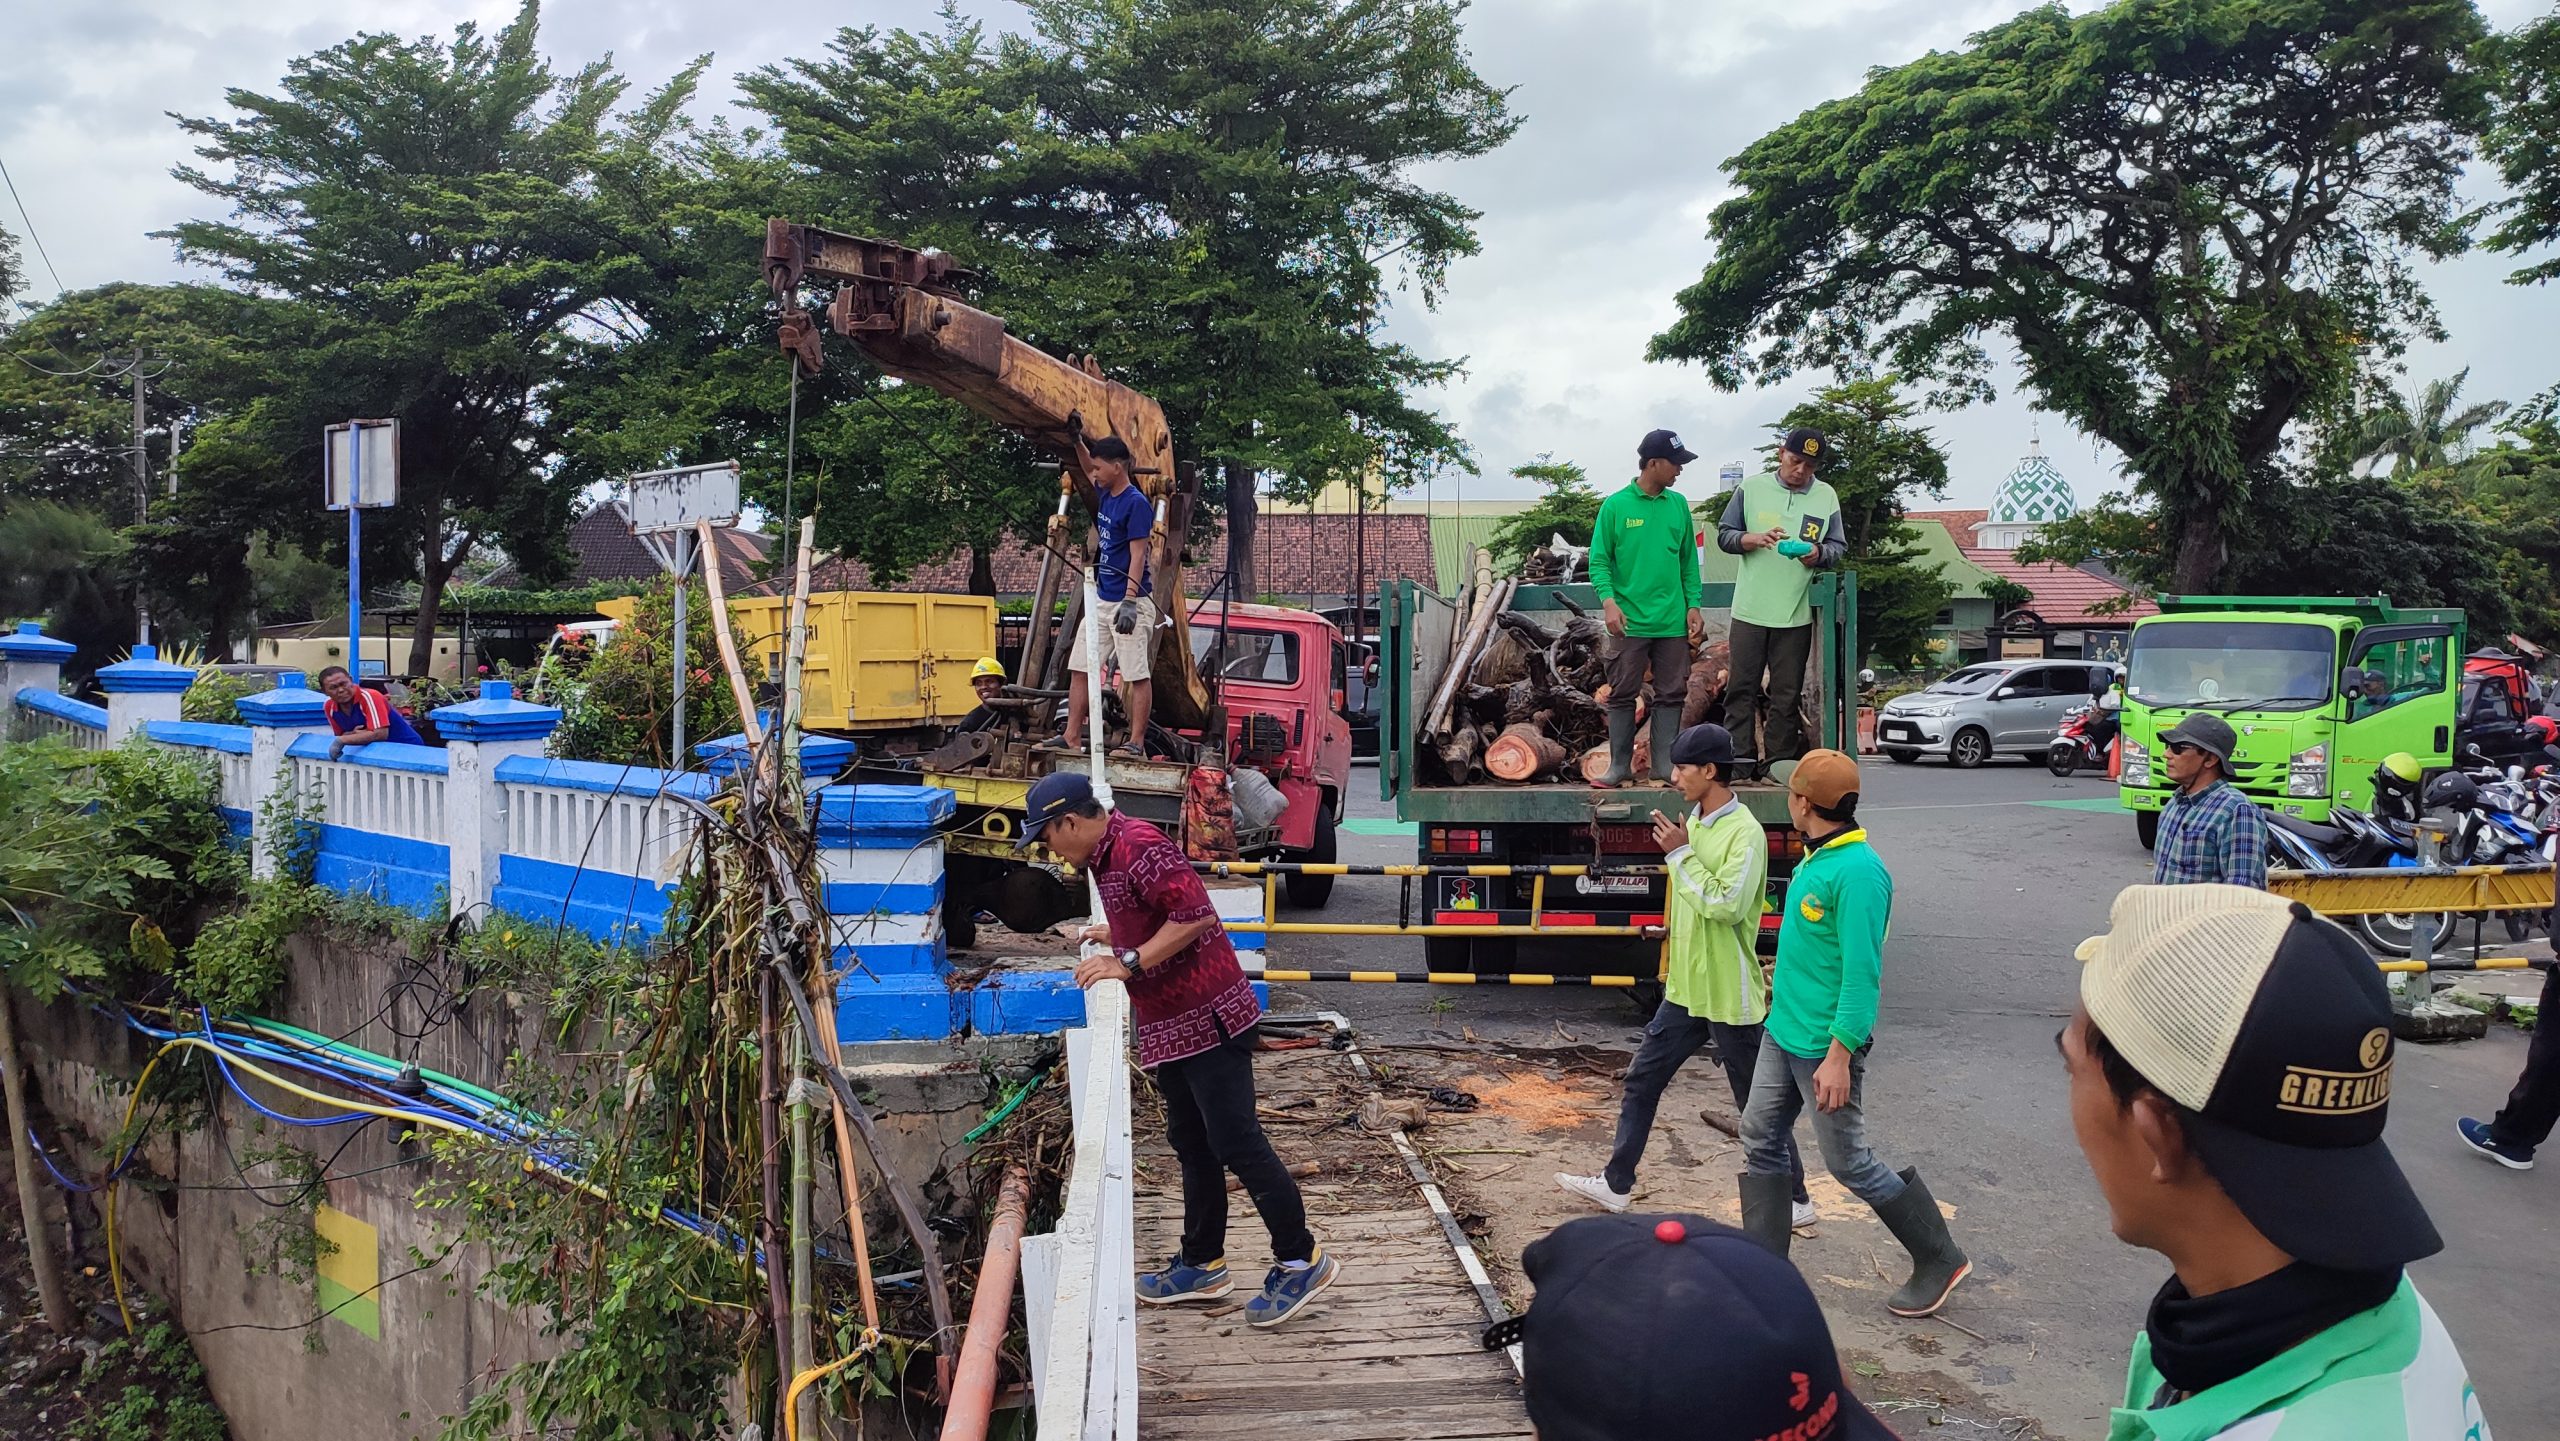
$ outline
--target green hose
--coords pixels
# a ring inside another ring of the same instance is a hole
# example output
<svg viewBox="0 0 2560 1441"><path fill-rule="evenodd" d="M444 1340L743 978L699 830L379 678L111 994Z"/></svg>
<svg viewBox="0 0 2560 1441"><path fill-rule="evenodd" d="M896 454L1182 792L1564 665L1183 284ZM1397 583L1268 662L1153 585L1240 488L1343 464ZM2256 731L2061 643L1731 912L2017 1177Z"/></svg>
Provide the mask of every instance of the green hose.
<svg viewBox="0 0 2560 1441"><path fill-rule="evenodd" d="M962 1144L973 1144L996 1127L1019 1107L1047 1078L1047 1071L1034 1076L976 1127L964 1135Z"/></svg>
<svg viewBox="0 0 2560 1441"><path fill-rule="evenodd" d="M261 1017L239 1017L234 1023L298 1041L314 1049L332 1051L377 1063L397 1073L404 1063L354 1045L280 1021ZM471 1095L519 1117L533 1118L520 1104L488 1089L438 1071L421 1067L418 1072L424 1078Z"/></svg>

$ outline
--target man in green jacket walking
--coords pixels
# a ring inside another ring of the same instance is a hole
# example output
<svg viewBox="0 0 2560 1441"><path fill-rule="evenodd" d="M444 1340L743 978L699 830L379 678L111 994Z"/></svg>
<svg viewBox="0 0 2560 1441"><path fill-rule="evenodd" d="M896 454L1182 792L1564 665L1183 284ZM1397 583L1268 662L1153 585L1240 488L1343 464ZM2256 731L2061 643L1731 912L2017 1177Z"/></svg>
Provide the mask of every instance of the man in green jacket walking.
<svg viewBox="0 0 2560 1441"><path fill-rule="evenodd" d="M2130 886L2115 899L2107 934L2082 943L2078 1007L2056 1041L2066 1063L2072 1127L2122 1241L2164 1255L2174 1272L2151 1302L2107 1436L2112 1441L2489 1441L2482 1407L2451 1337L2405 1275L2405 1265L2442 1249L2441 1237L2383 1141L2395 1052L2389 994L2371 959L2350 935L2297 902L2229 884Z"/></svg>
<svg viewBox="0 0 2560 1441"><path fill-rule="evenodd" d="M1688 503L1672 488L1682 468L1696 457L1671 430L1649 432L1639 444L1640 469L1636 480L1601 503L1589 555L1590 582L1601 599L1607 633L1609 769L1595 787L1625 786L1631 777L1636 703L1650 671L1652 685L1651 728L1654 779L1670 778L1670 748L1679 730L1690 667L1690 643L1704 635L1703 593Z"/></svg>
<svg viewBox="0 0 2560 1441"><path fill-rule="evenodd" d="M1877 1158L1865 1135L1860 1093L1880 1000L1882 946L1889 924L1893 880L1855 821L1860 784L1855 760L1840 751L1824 749L1805 754L1788 779L1791 818L1807 846L1787 882L1769 1020L1741 1129L1747 1169L1741 1180L1744 1229L1783 1256L1789 1241L1788 1139L1808 1100L1817 1141L1831 1175L1869 1204L1913 1259L1912 1276L1886 1303L1897 1316L1923 1316L1936 1313L1972 1266L1952 1239L1938 1205L1915 1169L1892 1170Z"/></svg>
<svg viewBox="0 0 2560 1441"><path fill-rule="evenodd" d="M1738 1110L1747 1106L1762 1044L1771 983L1755 947L1766 899L1767 833L1731 790L1733 748L1724 727L1704 723L1681 731L1670 749L1673 781L1693 807L1683 823L1656 811L1653 834L1665 852L1669 881L1665 907L1668 952L1665 991L1628 1073L1612 1155L1601 1175L1557 1174L1558 1185L1615 1213L1627 1210L1660 1098L1679 1068L1701 1049L1709 1049L1725 1070ZM1793 1226L1811 1225L1814 1218L1791 1136L1786 1140L1793 1182Z"/></svg>
<svg viewBox="0 0 2560 1441"><path fill-rule="evenodd" d="M1733 600L1725 723L1739 745L1765 762L1793 759L1802 753L1801 700L1811 641L1809 590L1812 573L1838 565L1847 547L1834 488L1815 477L1818 463L1829 456L1825 437L1809 429L1788 431L1779 444L1775 473L1747 479L1735 490L1718 523L1718 548L1740 557Z"/></svg>

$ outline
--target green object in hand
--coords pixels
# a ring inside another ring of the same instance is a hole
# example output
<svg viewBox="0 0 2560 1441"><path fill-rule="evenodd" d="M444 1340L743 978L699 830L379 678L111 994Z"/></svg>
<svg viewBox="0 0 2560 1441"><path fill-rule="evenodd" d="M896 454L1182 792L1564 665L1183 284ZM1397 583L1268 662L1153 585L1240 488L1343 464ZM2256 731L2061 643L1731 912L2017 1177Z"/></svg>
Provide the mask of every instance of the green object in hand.
<svg viewBox="0 0 2560 1441"><path fill-rule="evenodd" d="M1814 548L1811 543L1798 539L1781 540L1775 547L1779 554L1791 558L1801 557L1811 552Z"/></svg>

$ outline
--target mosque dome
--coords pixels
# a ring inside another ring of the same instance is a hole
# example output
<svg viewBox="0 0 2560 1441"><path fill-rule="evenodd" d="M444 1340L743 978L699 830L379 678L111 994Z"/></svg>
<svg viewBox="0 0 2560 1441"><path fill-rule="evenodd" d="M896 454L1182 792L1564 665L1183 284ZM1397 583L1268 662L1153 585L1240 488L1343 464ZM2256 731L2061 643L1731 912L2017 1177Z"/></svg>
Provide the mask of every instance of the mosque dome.
<svg viewBox="0 0 2560 1441"><path fill-rule="evenodd" d="M2037 525L2069 517L2078 510L2075 492L2056 466L2041 454L2040 445L2031 441L2030 452L2006 478L1992 500L1986 523L1994 525L2010 524Z"/></svg>

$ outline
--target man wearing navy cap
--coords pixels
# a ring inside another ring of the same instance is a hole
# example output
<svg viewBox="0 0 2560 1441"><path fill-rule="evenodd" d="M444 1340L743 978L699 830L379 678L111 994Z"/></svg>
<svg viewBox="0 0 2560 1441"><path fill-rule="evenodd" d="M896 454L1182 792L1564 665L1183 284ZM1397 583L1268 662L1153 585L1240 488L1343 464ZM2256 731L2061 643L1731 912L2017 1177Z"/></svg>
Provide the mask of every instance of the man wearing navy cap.
<svg viewBox="0 0 2560 1441"><path fill-rule="evenodd" d="M1833 454L1821 433L1801 428L1788 431L1779 443L1774 472L1747 479L1735 491L1718 521L1718 548L1739 557L1730 628L1730 666L1724 722L1739 746L1766 762L1795 759L1804 753L1800 703L1811 644L1809 592L1812 573L1837 566L1847 550L1836 493L1816 472Z"/></svg>
<svg viewBox="0 0 2560 1441"><path fill-rule="evenodd" d="M1486 1329L1485 1348L1520 1345L1525 1406L1540 1441L1890 1441L1895 1436L1847 1390L1820 1306L1795 1268L1739 1231L1694 1215L1610 1215L1571 1220L1526 1248L1521 1262L1536 1292L1527 1312Z"/></svg>
<svg viewBox="0 0 2560 1441"><path fill-rule="evenodd" d="M1619 787L1631 782L1636 704L1651 676L1652 777L1666 781L1670 775L1669 751L1680 725L1691 662L1690 645L1704 634L1703 595L1688 503L1673 487L1683 467L1696 458L1672 431L1656 429L1639 443L1640 469L1635 481L1603 501L1595 522L1589 557L1590 582L1602 601L1610 698L1606 707L1610 768L1594 786Z"/></svg>
<svg viewBox="0 0 2560 1441"><path fill-rule="evenodd" d="M1308 1229L1302 1195L1269 1143L1256 1114L1252 1056L1259 1004L1204 886L1181 849L1155 827L1102 806L1085 775L1061 772L1040 779L1029 791L1020 850L1041 842L1059 858L1093 874L1108 923L1085 928L1083 941L1112 948L1081 960L1075 978L1082 988L1113 980L1125 983L1135 1016L1140 1066L1152 1072L1165 1106L1168 1141L1180 1163L1185 1211L1181 1251L1160 1271L1138 1277L1137 1298L1152 1305L1215 1300L1234 1290L1225 1257L1228 1172L1240 1179L1269 1230L1276 1260L1261 1290L1243 1307L1249 1325L1268 1328L1297 1315L1339 1276L1340 1264L1319 1247Z"/></svg>

